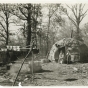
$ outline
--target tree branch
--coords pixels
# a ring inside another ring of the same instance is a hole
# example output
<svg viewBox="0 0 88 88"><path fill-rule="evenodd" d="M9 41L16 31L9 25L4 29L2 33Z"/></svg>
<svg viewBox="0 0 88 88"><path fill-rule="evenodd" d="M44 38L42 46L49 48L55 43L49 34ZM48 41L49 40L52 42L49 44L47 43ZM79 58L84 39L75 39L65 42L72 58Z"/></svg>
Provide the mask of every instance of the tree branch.
<svg viewBox="0 0 88 88"><path fill-rule="evenodd" d="M81 9L83 11L84 6L85 7L85 3Z"/></svg>
<svg viewBox="0 0 88 88"><path fill-rule="evenodd" d="M2 41L6 42L5 41L4 39L0 39L0 43Z"/></svg>
<svg viewBox="0 0 88 88"><path fill-rule="evenodd" d="M59 9L57 7L53 12L53 14L51 14L50 19L54 13Z"/></svg>
<svg viewBox="0 0 88 88"><path fill-rule="evenodd" d="M84 16L81 17L80 22L81 22L86 15L85 13Z"/></svg>
<svg viewBox="0 0 88 88"><path fill-rule="evenodd" d="M67 12L66 14L68 17L77 28L77 25L76 24L68 14Z"/></svg>
<svg viewBox="0 0 88 88"><path fill-rule="evenodd" d="M25 9L29 9L29 7L25 5L23 6Z"/></svg>
<svg viewBox="0 0 88 88"><path fill-rule="evenodd" d="M6 39L5 35L2 33L0 33L0 36Z"/></svg>
<svg viewBox="0 0 88 88"><path fill-rule="evenodd" d="M72 6L72 8L66 4L69 9L70 7L70 9L73 13L76 19L77 19L77 9L76 8L78 7ZM76 12L74 10L75 8Z"/></svg>
<svg viewBox="0 0 88 88"><path fill-rule="evenodd" d="M15 14L15 16L16 16L22 20L27 20L27 19L22 17Z"/></svg>
<svg viewBox="0 0 88 88"><path fill-rule="evenodd" d="M27 17L24 12L23 12L21 7L19 7L20 12L26 17L27 20Z"/></svg>
<svg viewBox="0 0 88 88"><path fill-rule="evenodd" d="M88 9L81 15L82 16L83 16L87 13Z"/></svg>
<svg viewBox="0 0 88 88"><path fill-rule="evenodd" d="M5 31L7 34L7 32L3 24L0 22L0 24Z"/></svg>
<svg viewBox="0 0 88 88"><path fill-rule="evenodd" d="M72 9L71 9L77 21L77 14L76 16L77 12L76 10L76 14L74 10L75 8L76 7L72 7Z"/></svg>
<svg viewBox="0 0 88 88"><path fill-rule="evenodd" d="M66 4L67 7L71 9L69 10L72 10L72 8Z"/></svg>
<svg viewBox="0 0 88 88"><path fill-rule="evenodd" d="M18 15L12 11L13 12L9 11L10 13L19 18L22 20L27 20L27 19L22 17Z"/></svg>
<svg viewBox="0 0 88 88"><path fill-rule="evenodd" d="M0 15L0 16L4 21L5 23L6 21L4 17Z"/></svg>
<svg viewBox="0 0 88 88"><path fill-rule="evenodd" d="M77 15L77 3L74 7L76 11L76 17Z"/></svg>
<svg viewBox="0 0 88 88"><path fill-rule="evenodd" d="M79 8L79 18L81 15L81 7L82 5L80 3Z"/></svg>

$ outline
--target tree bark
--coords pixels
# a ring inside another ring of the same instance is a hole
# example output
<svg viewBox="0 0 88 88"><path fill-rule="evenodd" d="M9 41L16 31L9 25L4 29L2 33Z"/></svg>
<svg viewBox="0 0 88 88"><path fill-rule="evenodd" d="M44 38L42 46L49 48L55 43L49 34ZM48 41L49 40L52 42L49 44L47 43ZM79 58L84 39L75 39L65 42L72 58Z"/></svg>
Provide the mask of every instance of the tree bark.
<svg viewBox="0 0 88 88"><path fill-rule="evenodd" d="M48 27L47 38L47 44L46 55L48 54L49 46L49 41L48 43L49 38L49 34L50 22L50 16L49 19Z"/></svg>
<svg viewBox="0 0 88 88"><path fill-rule="evenodd" d="M73 30L71 30L71 38L73 38Z"/></svg>
<svg viewBox="0 0 88 88"><path fill-rule="evenodd" d="M8 21L9 23L8 18L9 18L8 15L9 15L7 11L6 14L6 30L7 28L6 37L7 35L6 41L6 45L8 45L9 37L9 25Z"/></svg>
<svg viewBox="0 0 88 88"><path fill-rule="evenodd" d="M27 9L28 11L27 24L27 41L26 45L29 46L31 41L31 15L30 11L31 9L31 5L29 3L28 6L30 8Z"/></svg>

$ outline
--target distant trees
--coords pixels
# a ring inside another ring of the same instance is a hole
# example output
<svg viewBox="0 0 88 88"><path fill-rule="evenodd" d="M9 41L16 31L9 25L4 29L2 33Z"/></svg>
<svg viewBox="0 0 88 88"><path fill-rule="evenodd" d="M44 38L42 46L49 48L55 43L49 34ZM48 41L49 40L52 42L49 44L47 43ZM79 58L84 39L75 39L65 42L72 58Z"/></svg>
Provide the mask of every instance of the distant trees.
<svg viewBox="0 0 88 88"><path fill-rule="evenodd" d="M11 19L10 19L12 15L9 13L10 5L6 4L0 4L0 38L1 36L0 40L5 42L5 43L7 46L9 42L9 38L10 32L9 28L11 21Z"/></svg>
<svg viewBox="0 0 88 88"><path fill-rule="evenodd" d="M5 41L5 44L8 45L10 40L10 37L11 33L9 29L10 29L10 23L16 24L14 25L18 27L18 31L20 31L20 33L16 34L15 37L17 37L19 42L14 42L15 38L12 40L14 45L20 43L20 44L18 45L22 45L21 43L26 43L26 47L27 45L28 47L30 46L32 41L33 41L34 39L36 47L38 45L41 50L41 53L44 53L42 52L43 50L46 56L48 52L49 54L49 51L52 45L57 41L63 38L73 37L76 36L77 39L82 40L80 28L80 24L85 16L86 16L87 10L85 12L84 9L85 5L81 4L70 5L66 5L70 10L70 12L69 13L65 7L60 4L34 4L29 3L25 4L0 4L0 41ZM74 29L75 27L76 29L76 33L75 33ZM43 9L46 9L46 12L43 11ZM71 11L72 15L71 13L72 16L69 15ZM75 34L76 34L77 35L73 35Z"/></svg>
<svg viewBox="0 0 88 88"><path fill-rule="evenodd" d="M58 9L58 7L61 5L59 4L48 4L47 9L48 7L48 24L47 37L47 48L46 53L48 53L49 49L48 51L49 47L49 40L48 42L49 38L48 37L49 35L51 23L51 19L52 17Z"/></svg>
<svg viewBox="0 0 88 88"><path fill-rule="evenodd" d="M59 39L66 38L71 38L75 35L72 34L75 34L71 32L75 32L71 30L74 30L74 26L70 21L65 19L65 23L63 24L62 25L60 30L59 28L59 32L60 36L59 34Z"/></svg>
<svg viewBox="0 0 88 88"><path fill-rule="evenodd" d="M84 10L85 4L80 3L82 4L77 4L69 6L70 5L66 5L70 10L72 13L73 17L69 15L69 12L68 14L67 9L63 8L60 9L68 16L68 17L74 25L76 28L77 32L75 38L76 36L76 39L82 40L82 37L80 35L80 24L85 16L86 16L86 14L88 10L88 8L84 13Z"/></svg>
<svg viewBox="0 0 88 88"><path fill-rule="evenodd" d="M51 36L52 31L55 30L56 26L52 24L54 24L55 21L56 23L55 19L59 17L61 16L59 14L58 17L56 16L57 15L55 14L60 12L58 11L60 6L60 4L46 4L45 7L46 7L48 12L47 15L47 24L45 25L46 27L45 31L46 30L47 31L46 34L46 54L49 52L50 42L51 37L55 38L52 36L56 36L54 35ZM59 21L60 21L60 20L59 19ZM54 22L53 23L53 21L54 21ZM58 24L59 24L59 23L58 22ZM53 31L53 33L54 33L54 32Z"/></svg>
<svg viewBox="0 0 88 88"><path fill-rule="evenodd" d="M84 42L88 47L88 23L85 23L83 27L81 28L83 29L82 32Z"/></svg>
<svg viewBox="0 0 88 88"><path fill-rule="evenodd" d="M42 12L43 14L43 18L44 18L46 19L42 19L41 23L41 27L39 32L38 33L39 38L40 36L40 41L41 45L40 46L42 45L41 49L42 47L46 47L44 48L45 54L45 55L49 55L48 54L50 50L50 49L54 43L60 39L61 38L57 35L60 34L59 31L60 27L64 22L64 21L61 16L59 9L60 8L60 4L47 4L45 5L44 5L43 9L44 7L44 11L46 8L47 11L45 15L44 16L44 12Z"/></svg>
<svg viewBox="0 0 88 88"><path fill-rule="evenodd" d="M32 5L30 4L14 4L16 5L12 5L12 10L9 12L11 13L19 18L20 20L27 21L27 40L26 44L29 45L30 45L31 37L31 19L32 9L31 11ZM13 8L14 8L14 9L13 10Z"/></svg>
<svg viewBox="0 0 88 88"><path fill-rule="evenodd" d="M36 30L36 27L38 23L37 19L38 21L38 17L41 13L40 10L41 10L40 6L41 8L40 4L33 4L27 3L29 4L18 4L12 5L12 9L10 12L14 15L18 17L19 19L24 21L24 23L22 29L24 30L22 30L24 34L24 38L25 36L27 40L26 43L26 45L29 46L31 42L31 37L33 32L32 31ZM13 10L14 7L16 9ZM25 34L26 32L26 36Z"/></svg>

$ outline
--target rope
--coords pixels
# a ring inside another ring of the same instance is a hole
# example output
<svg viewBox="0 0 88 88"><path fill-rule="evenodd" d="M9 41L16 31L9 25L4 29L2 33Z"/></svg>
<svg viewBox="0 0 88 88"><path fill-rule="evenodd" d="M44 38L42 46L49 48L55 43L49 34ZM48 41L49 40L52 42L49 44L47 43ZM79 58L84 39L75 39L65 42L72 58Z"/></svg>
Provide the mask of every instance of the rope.
<svg viewBox="0 0 88 88"><path fill-rule="evenodd" d="M14 87L15 84L17 79L22 67L26 59L30 53L32 49L33 48L31 48L28 53L25 57L22 63L17 75L13 84Z"/></svg>

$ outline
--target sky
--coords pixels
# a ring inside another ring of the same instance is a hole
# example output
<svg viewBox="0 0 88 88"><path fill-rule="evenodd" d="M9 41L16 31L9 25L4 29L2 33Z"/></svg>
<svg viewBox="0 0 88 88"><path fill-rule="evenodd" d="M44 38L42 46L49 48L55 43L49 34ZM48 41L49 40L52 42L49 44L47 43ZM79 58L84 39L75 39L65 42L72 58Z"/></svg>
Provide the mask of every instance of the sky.
<svg viewBox="0 0 88 88"><path fill-rule="evenodd" d="M87 10L87 14L83 20L82 23L83 24L87 22L88 22L88 12ZM84 10L88 9L88 5L87 3L84 9Z"/></svg>
<svg viewBox="0 0 88 88"><path fill-rule="evenodd" d="M88 3L88 0L0 0L1 3L30 3L28 2L33 3L59 3L57 2L66 3L80 3L80 2L84 3Z"/></svg>

